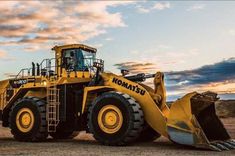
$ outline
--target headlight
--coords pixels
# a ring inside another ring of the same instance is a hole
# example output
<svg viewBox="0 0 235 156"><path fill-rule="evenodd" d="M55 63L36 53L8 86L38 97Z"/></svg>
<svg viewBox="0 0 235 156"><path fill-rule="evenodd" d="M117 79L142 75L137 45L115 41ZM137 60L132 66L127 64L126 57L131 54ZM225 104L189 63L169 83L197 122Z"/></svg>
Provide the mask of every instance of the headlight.
<svg viewBox="0 0 235 156"><path fill-rule="evenodd" d="M46 82L45 80L41 82L41 85L46 86L47 86L47 80Z"/></svg>

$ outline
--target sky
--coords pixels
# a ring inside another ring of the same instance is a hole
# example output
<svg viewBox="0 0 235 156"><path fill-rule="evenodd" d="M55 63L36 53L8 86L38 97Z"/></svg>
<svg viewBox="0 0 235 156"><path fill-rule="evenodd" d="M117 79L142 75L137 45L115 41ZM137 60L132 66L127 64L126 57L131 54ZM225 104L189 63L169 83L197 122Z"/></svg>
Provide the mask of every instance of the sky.
<svg viewBox="0 0 235 156"><path fill-rule="evenodd" d="M4 79L12 75L16 75L21 68L30 66L32 61L40 63L42 59L53 57L52 47L56 45L79 43L90 45L98 49L97 56L105 61L105 70L120 74L119 69L128 69L132 74L141 73L153 73L157 71L161 71L165 73L165 81L167 90L168 100L174 100L189 92L194 91L203 92L209 90L219 93L222 99L235 99L235 7L235 1L68 1L34 1L0 1L0 79ZM145 83L152 85L152 80L149 80Z"/></svg>

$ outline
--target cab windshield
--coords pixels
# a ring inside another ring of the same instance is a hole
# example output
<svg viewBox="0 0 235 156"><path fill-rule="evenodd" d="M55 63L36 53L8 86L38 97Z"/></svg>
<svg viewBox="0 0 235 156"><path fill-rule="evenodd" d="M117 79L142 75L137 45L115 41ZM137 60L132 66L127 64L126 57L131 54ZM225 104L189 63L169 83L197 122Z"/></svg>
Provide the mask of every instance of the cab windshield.
<svg viewBox="0 0 235 156"><path fill-rule="evenodd" d="M67 70L80 71L88 71L89 69L92 65L95 59L95 53L83 50L79 48L80 49L67 49L63 51L63 55L64 63L63 63L67 69Z"/></svg>

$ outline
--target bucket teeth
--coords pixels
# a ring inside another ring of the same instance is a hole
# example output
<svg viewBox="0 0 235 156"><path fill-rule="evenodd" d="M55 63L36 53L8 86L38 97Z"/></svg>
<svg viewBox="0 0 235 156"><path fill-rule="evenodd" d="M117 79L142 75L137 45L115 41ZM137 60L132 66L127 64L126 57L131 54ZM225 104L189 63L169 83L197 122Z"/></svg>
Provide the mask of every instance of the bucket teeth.
<svg viewBox="0 0 235 156"><path fill-rule="evenodd" d="M235 146L235 141L234 140L230 140L226 142L228 142L228 143L234 146Z"/></svg>
<svg viewBox="0 0 235 156"><path fill-rule="evenodd" d="M234 145L229 142L226 143L230 145L232 149L235 149L235 145Z"/></svg>
<svg viewBox="0 0 235 156"><path fill-rule="evenodd" d="M223 151L215 145L211 144L209 146L213 149L211 150L220 151L218 152Z"/></svg>
<svg viewBox="0 0 235 156"><path fill-rule="evenodd" d="M215 143L210 143L220 149L221 151L224 150L231 150L228 148L223 144L219 142L213 142Z"/></svg>
<svg viewBox="0 0 235 156"><path fill-rule="evenodd" d="M235 146L231 144L227 141L223 141L225 142L218 142L223 145L229 149L235 149Z"/></svg>
<svg viewBox="0 0 235 156"><path fill-rule="evenodd" d="M220 146L221 149L226 150L231 150L225 146L225 145L221 143L217 143L217 146Z"/></svg>
<svg viewBox="0 0 235 156"><path fill-rule="evenodd" d="M220 141L212 142L209 146L213 149L217 151L229 150L234 149L235 149L235 141L233 140L228 140L226 141Z"/></svg>

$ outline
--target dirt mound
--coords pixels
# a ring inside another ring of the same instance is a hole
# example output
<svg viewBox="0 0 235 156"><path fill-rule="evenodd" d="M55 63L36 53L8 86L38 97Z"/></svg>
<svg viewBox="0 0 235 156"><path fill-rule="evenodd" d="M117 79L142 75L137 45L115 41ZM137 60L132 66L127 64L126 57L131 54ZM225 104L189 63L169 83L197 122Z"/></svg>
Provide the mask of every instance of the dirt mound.
<svg viewBox="0 0 235 156"><path fill-rule="evenodd" d="M219 117L224 118L231 117L235 117L235 100L220 100L215 103L216 113ZM170 107L173 102L167 102L167 105Z"/></svg>
<svg viewBox="0 0 235 156"><path fill-rule="evenodd" d="M215 105L216 109L216 112L218 116L224 118L231 117L235 117L235 100L219 100L221 101L217 101Z"/></svg>

